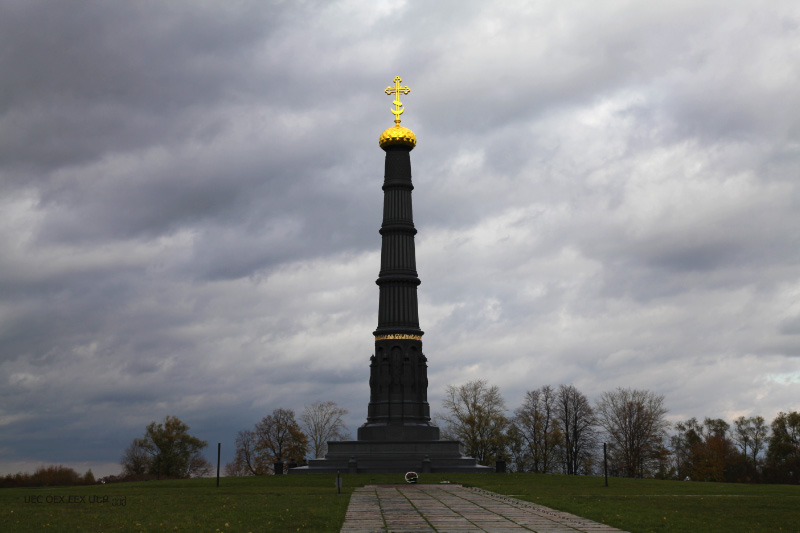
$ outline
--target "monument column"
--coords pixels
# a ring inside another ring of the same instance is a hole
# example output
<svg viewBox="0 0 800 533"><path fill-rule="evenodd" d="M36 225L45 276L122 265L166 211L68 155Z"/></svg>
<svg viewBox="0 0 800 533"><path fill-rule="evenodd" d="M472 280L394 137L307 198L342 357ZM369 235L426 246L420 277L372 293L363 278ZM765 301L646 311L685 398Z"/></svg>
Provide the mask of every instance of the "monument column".
<svg viewBox="0 0 800 533"><path fill-rule="evenodd" d="M309 459L308 465L290 469L289 473L335 473L342 471L361 473L402 473L410 471L435 472L487 472L493 469L478 465L475 459L463 455L461 444L453 440L439 440L439 428L431 424L427 392L427 361L422 351L422 331L419 326L417 291L420 282L416 269L414 237L416 233L413 220L410 151L416 146L416 137L410 129L400 126L400 116L403 112L400 94L409 94L410 88L400 86L401 79L399 75L385 92L394 96L395 125L384 131L379 138L379 145L385 151L384 198L383 219L380 231L382 242L380 271L376 282L379 288L378 325L374 333L375 351L370 360L370 394L366 423L358 429L358 441L329 441L326 457Z"/></svg>
<svg viewBox="0 0 800 533"><path fill-rule="evenodd" d="M419 326L417 294L417 287L420 283L416 269L414 237L417 232L413 222L410 152L416 145L416 137L410 129L400 126L400 116L404 110L399 99L401 94L409 94L410 88L400 86L400 76L394 78L395 86L386 88L385 93L394 96L395 125L384 131L379 138L379 145L386 152L385 159L383 222L379 231L382 237L381 266L377 283L379 287L378 327L375 331L375 353L370 360L370 401L368 406L367 423L358 429L358 441L426 441L439 439L439 429L430 423L430 409L427 400L427 361L422 351L422 331Z"/></svg>

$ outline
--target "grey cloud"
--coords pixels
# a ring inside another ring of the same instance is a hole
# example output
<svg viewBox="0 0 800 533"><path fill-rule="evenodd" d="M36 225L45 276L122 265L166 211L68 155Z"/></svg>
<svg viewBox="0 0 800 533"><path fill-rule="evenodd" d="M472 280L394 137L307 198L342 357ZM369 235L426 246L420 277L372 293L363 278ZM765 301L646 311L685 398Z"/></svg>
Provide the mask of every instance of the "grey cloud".
<svg viewBox="0 0 800 533"><path fill-rule="evenodd" d="M769 417L796 398L798 383L789 378L798 350L795 340L798 232L796 59L790 53L800 14L790 1L757 11L746 2L578 6L561 2L515 6L460 2L384 4L260 2L228 3L164 2L56 4L6 2L0 26L0 67L8 83L0 95L0 182L4 220L0 228L0 414L10 462L113 461L147 423L173 413L201 436L230 448L234 435L278 406L298 409L316 399L333 399L349 409L351 430L363 421L368 396L367 371L377 307L383 160L376 137L391 124L390 99L380 91L399 73L412 88L402 122L416 132L420 143L412 154L421 312L434 412L445 386L488 375L513 406L530 387L572 382L592 397L618 386L646 387L665 395L673 416L728 416L747 411Z"/></svg>
<svg viewBox="0 0 800 533"><path fill-rule="evenodd" d="M192 115L202 114L202 107L224 95L226 82L237 72L237 67L225 58L227 54L252 47L256 20L240 15L236 22L204 9L158 9L155 3L111 4L99 2L77 5L60 4L49 6L25 2L12 2L5 12L2 31L5 53L0 63L11 81L3 97L6 103L5 121L14 128L4 128L4 164L46 169L89 161L99 156L130 149L171 143L195 122Z"/></svg>

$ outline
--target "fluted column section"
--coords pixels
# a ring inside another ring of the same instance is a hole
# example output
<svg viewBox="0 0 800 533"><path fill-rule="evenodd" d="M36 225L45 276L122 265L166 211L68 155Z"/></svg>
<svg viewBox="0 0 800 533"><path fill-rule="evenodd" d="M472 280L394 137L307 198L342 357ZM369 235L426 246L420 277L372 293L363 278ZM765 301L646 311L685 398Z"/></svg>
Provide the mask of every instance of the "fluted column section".
<svg viewBox="0 0 800 533"><path fill-rule="evenodd" d="M421 336L423 332L419 328L417 293L417 287L420 283L416 269L414 237L417 232L414 226L411 194L414 187L411 180L410 149L404 146L386 147L383 220L380 232L382 239L381 270L376 282L380 288L377 336L389 334L409 334Z"/></svg>
<svg viewBox="0 0 800 533"><path fill-rule="evenodd" d="M439 440L439 429L430 424L430 409L427 400L427 360L422 351L422 331L419 326L417 288L420 284L416 268L414 236L418 233L414 226L411 194L414 188L411 181L410 146L386 146L383 217L380 233L382 237L381 266L377 282L379 289L378 326L375 332L375 353L370 359L370 402L368 408L367 423L358 429L358 439L370 441L422 441Z"/></svg>

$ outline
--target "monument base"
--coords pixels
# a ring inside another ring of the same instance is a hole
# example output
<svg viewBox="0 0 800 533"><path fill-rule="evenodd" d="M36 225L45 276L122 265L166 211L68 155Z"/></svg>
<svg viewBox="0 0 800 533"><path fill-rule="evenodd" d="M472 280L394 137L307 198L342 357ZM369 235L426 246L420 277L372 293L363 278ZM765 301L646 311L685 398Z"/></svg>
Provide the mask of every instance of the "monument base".
<svg viewBox="0 0 800 533"><path fill-rule="evenodd" d="M334 473L405 473L411 471L422 473L445 473L462 472L467 473L494 472L493 468L478 465L476 459L463 456L460 441L334 441L328 443L328 452L324 458L311 459L306 466L288 469L290 474Z"/></svg>
<svg viewBox="0 0 800 533"><path fill-rule="evenodd" d="M357 429L357 441L390 441L394 442L403 441L439 441L440 432L439 428L428 423L419 423L415 424L409 423L400 424L382 423L372 423L368 422Z"/></svg>

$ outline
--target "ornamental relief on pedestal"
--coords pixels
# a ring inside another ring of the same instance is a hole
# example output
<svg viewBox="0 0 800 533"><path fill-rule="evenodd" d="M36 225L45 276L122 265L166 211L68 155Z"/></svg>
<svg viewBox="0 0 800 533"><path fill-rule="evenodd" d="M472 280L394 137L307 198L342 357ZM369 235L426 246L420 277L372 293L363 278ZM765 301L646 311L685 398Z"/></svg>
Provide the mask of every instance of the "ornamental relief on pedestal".
<svg viewBox="0 0 800 533"><path fill-rule="evenodd" d="M377 348L376 355L370 356L370 388L373 396L380 396L398 388L416 393L421 390L424 394L427 390L427 358L413 346L404 351L402 346L395 345L390 348L390 354L385 353L382 347Z"/></svg>

